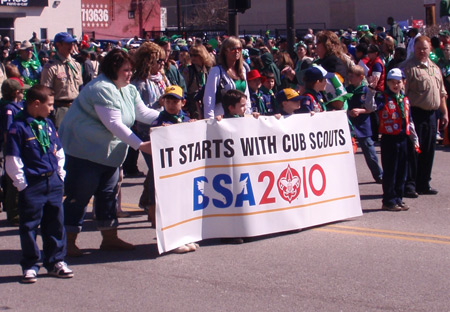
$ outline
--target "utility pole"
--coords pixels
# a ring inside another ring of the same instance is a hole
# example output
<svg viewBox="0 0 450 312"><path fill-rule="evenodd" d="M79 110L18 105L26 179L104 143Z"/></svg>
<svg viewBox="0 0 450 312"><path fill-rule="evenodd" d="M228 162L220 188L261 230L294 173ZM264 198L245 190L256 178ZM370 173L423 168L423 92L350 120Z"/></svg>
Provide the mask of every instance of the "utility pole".
<svg viewBox="0 0 450 312"><path fill-rule="evenodd" d="M181 0L177 0L177 22L178 30L178 34L181 34Z"/></svg>
<svg viewBox="0 0 450 312"><path fill-rule="evenodd" d="M238 36L239 34L238 16L237 15L238 12L235 4L236 0L228 0L228 15L229 19L228 24L228 35L231 36Z"/></svg>
<svg viewBox="0 0 450 312"><path fill-rule="evenodd" d="M288 52L292 58L294 56L294 52L295 32L295 15L294 0L286 0L286 17L287 25L286 23L287 35L287 41L288 47L287 45Z"/></svg>

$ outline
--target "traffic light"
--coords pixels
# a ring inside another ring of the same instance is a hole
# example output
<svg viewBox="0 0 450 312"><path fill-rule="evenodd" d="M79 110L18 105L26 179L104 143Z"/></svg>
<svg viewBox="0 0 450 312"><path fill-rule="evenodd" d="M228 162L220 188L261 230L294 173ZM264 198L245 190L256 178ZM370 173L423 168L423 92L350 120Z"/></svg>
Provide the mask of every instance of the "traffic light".
<svg viewBox="0 0 450 312"><path fill-rule="evenodd" d="M230 3L230 9L233 9L237 11L237 12L244 13L246 10L251 8L251 0L231 0Z"/></svg>

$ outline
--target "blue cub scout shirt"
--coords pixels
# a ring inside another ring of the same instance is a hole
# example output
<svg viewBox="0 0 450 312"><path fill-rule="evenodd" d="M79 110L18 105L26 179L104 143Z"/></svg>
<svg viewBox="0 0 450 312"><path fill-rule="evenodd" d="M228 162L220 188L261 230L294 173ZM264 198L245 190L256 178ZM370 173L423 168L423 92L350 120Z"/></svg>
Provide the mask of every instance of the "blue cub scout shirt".
<svg viewBox="0 0 450 312"><path fill-rule="evenodd" d="M44 130L48 131L50 143L45 153L37 139L34 132L30 125L30 123L35 119L26 113L24 113L24 118L13 122L8 132L6 150L6 156L15 156L21 158L23 163L25 176L39 176L46 173L56 171L58 166L56 154L62 147L54 125L49 119L45 118L46 126Z"/></svg>

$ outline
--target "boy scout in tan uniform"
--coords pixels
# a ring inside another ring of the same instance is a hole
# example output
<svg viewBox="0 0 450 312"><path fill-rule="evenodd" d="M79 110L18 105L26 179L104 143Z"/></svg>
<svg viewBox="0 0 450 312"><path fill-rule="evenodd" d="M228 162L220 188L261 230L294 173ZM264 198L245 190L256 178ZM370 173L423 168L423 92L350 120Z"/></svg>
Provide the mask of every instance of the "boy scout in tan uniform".
<svg viewBox="0 0 450 312"><path fill-rule="evenodd" d="M41 76L41 84L49 87L53 89L55 93L55 104L54 102L55 113L53 118L56 128L58 128L68 109L76 97L78 96L80 87L83 83L82 76L81 65L72 58L70 54L73 47L73 43L77 41L70 34L63 32L56 34L56 35L54 40L57 52L55 56L44 66Z"/></svg>

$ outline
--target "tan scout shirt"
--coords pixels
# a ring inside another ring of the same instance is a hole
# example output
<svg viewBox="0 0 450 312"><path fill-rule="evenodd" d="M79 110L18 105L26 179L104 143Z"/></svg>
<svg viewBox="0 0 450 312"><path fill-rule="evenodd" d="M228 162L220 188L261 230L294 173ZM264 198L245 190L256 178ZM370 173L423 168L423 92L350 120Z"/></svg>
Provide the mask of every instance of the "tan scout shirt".
<svg viewBox="0 0 450 312"><path fill-rule="evenodd" d="M403 64L402 65L406 78L406 84L405 93L409 99L412 107L418 107L424 110L437 110L440 106L442 97L447 95L443 82L443 78L439 67L436 65L429 59L427 65L421 63L416 58L412 57Z"/></svg>
<svg viewBox="0 0 450 312"><path fill-rule="evenodd" d="M83 83L82 78L81 65L70 56L67 60L57 52L57 55L44 66L41 75L41 84L45 85L53 89L55 93L55 101L73 101L78 96L80 87ZM69 61L73 68L73 69L67 64Z"/></svg>

